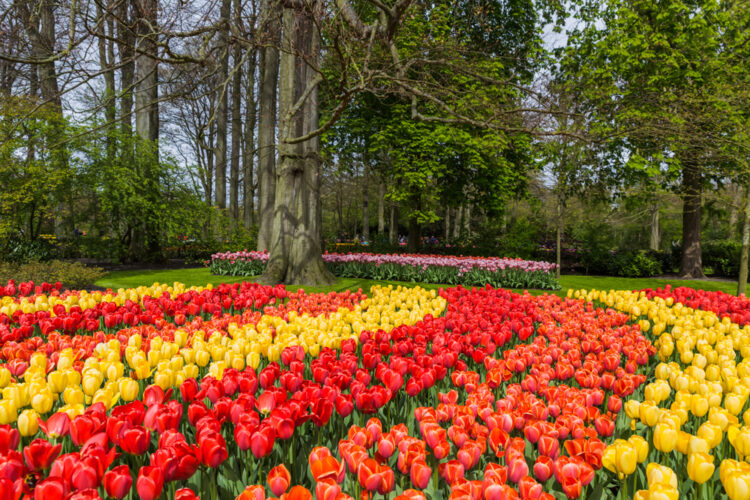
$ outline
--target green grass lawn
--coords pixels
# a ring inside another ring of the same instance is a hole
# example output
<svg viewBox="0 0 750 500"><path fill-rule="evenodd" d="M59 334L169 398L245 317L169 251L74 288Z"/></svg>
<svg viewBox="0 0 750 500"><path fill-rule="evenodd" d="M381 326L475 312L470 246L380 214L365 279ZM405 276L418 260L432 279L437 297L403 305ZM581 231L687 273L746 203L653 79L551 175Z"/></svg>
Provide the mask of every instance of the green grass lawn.
<svg viewBox="0 0 750 500"><path fill-rule="evenodd" d="M165 270L112 271L96 282L97 286L115 289L150 285L155 282L171 284L176 281L184 283L188 286L239 282L253 279L249 278L210 275L209 268L191 268L187 269ZM566 294L568 289L630 289L628 290L662 287L670 283L673 287L684 286L712 291L717 290L732 294L736 292L737 282L709 280L699 280L693 281L674 279L638 278L627 278L571 275L561 277L560 282L562 289L553 293L560 295ZM383 282L363 279L341 278L335 285L328 287L303 287L309 292L324 292L362 289L367 292L371 286L378 284L412 286L419 285L428 289L437 289L442 285L387 281ZM550 292L531 289L530 293L537 295ZM294 290L302 287L290 285L289 289Z"/></svg>

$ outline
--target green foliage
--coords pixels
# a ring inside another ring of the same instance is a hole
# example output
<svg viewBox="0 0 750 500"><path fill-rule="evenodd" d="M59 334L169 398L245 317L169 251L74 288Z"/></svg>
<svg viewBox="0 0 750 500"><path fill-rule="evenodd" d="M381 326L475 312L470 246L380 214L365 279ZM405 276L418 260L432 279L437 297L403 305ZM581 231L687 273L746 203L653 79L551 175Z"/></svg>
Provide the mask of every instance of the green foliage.
<svg viewBox="0 0 750 500"><path fill-rule="evenodd" d="M713 270L712 275L731 278L737 278L739 274L739 267L741 250L742 246L741 243L726 240L704 242L702 246L702 260L704 266L709 267Z"/></svg>
<svg viewBox="0 0 750 500"><path fill-rule="evenodd" d="M101 268L88 267L76 262L67 262L56 260L46 262L29 262L24 264L8 263L0 263L0 283L4 283L13 278L16 282L31 281L38 283L46 282L53 283L60 281L66 289L85 289L90 287L105 274Z"/></svg>
<svg viewBox="0 0 750 500"><path fill-rule="evenodd" d="M6 261L20 264L32 261L47 261L52 259L58 252L59 245L56 239L53 235L41 235L41 237L33 240L29 240L18 237L9 237L0 247L0 261Z"/></svg>
<svg viewBox="0 0 750 500"><path fill-rule="evenodd" d="M659 259L654 252L643 250L637 251L627 251L616 254L611 260L609 267L609 273L613 275L627 277L651 277L657 275L662 274L662 267Z"/></svg>

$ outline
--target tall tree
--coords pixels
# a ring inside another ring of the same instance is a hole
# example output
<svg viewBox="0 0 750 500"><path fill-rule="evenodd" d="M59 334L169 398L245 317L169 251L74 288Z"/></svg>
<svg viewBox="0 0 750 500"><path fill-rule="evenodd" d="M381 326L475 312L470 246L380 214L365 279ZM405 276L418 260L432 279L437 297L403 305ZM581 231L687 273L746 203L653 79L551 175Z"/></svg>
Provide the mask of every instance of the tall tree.
<svg viewBox="0 0 750 500"><path fill-rule="evenodd" d="M218 42L220 54L220 63L218 76L219 84L217 91L218 103L216 111L216 138L214 167L215 171L215 190L216 206L223 211L227 206L226 186L227 162L228 112L229 88L229 59L230 55L229 38L230 21L232 0L222 0L220 15L221 26L219 30Z"/></svg>

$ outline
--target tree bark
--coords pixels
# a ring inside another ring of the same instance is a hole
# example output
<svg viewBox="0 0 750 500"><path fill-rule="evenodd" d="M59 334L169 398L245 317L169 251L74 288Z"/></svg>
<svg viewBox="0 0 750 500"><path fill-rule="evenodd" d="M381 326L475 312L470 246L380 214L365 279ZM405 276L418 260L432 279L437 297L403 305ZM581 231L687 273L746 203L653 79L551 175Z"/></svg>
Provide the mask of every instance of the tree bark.
<svg viewBox="0 0 750 500"><path fill-rule="evenodd" d="M470 203L466 203L464 208L463 219L463 232L466 238L470 239L472 237L471 228L471 211L472 207Z"/></svg>
<svg viewBox="0 0 750 500"><path fill-rule="evenodd" d="M215 152L215 204L220 209L226 209L227 205L226 186L227 164L228 111L229 87L228 83L229 49L228 41L229 21L231 13L231 0L222 0L220 14L223 25L219 31L218 42L222 52L218 76L219 80L218 99L216 115L217 134Z"/></svg>
<svg viewBox="0 0 750 500"><path fill-rule="evenodd" d="M459 206L456 212L453 224L454 230L453 237L454 241L458 241L461 237L461 233L463 213L463 205L459 205Z"/></svg>
<svg viewBox="0 0 750 500"><path fill-rule="evenodd" d="M133 145L131 139L133 131L132 125L134 72L135 66L134 56L135 36L133 31L129 3L124 1L119 4L117 15L118 19L117 27L118 51L120 55L120 83L121 87L120 106L120 120L121 132L123 139L121 148L122 162L127 165L132 165L133 153Z"/></svg>
<svg viewBox="0 0 750 500"><path fill-rule="evenodd" d="M275 134L276 123L277 83L279 76L279 54L278 45L280 37L281 28L279 24L277 11L280 6L273 0L263 0L261 8L260 23L260 28L265 31L268 42L260 51L259 119L258 128L258 178L259 188L258 199L259 229L257 250L261 251L269 249L271 244L272 228L274 221L274 202L276 177L275 168L276 153Z"/></svg>
<svg viewBox="0 0 750 500"><path fill-rule="evenodd" d="M110 0L107 7L106 15L102 8L101 4L97 3L97 13L100 20L106 17L106 23L104 20L100 21L98 36L98 44L100 63L100 67L103 73L105 88L104 98L103 96L107 137L107 144L106 148L108 164L112 165L115 160L117 143L115 131L116 109L115 97L114 50L114 21L111 14L113 6L112 1Z"/></svg>
<svg viewBox="0 0 750 500"><path fill-rule="evenodd" d="M451 208L446 206L445 212L444 227L444 239L446 244L449 242L451 233L450 230L451 224L450 226Z"/></svg>
<svg viewBox="0 0 750 500"><path fill-rule="evenodd" d="M702 199L702 174L700 166L693 159L683 162L683 217L682 240L682 254L680 272L681 277L690 278L704 278L702 267L701 234Z"/></svg>
<svg viewBox="0 0 750 500"><path fill-rule="evenodd" d="M412 200L413 204L412 208L412 212L409 217L409 224L407 240L407 251L414 254L419 248L421 241L421 225L418 218L418 213L421 209L421 195L418 193L412 193Z"/></svg>
<svg viewBox="0 0 750 500"><path fill-rule="evenodd" d="M158 104L157 37L157 22L158 0L135 0L137 20L137 52L135 64L136 79L134 96L135 102L135 130L137 137L135 162L141 189L150 197L150 207L155 206L158 189L154 171L159 160L157 143L159 135ZM132 260L141 261L158 252L158 228L154 226L152 214L144 213L137 215L136 224L130 246L130 256Z"/></svg>
<svg viewBox="0 0 750 500"><path fill-rule="evenodd" d="M394 203L390 206L389 234L388 238L391 245L396 244L398 236L398 206Z"/></svg>
<svg viewBox="0 0 750 500"><path fill-rule="evenodd" d="M369 186L369 179L367 162L365 162L363 169L362 207L362 237L364 240L369 242L370 236L370 232L369 223L370 219L369 206L369 194L368 190Z"/></svg>
<svg viewBox="0 0 750 500"><path fill-rule="evenodd" d="M557 202L556 247L556 276L559 280L561 272L561 266L562 246L564 227L564 202L561 196L558 196Z"/></svg>
<svg viewBox="0 0 750 500"><path fill-rule="evenodd" d="M659 251L661 242L660 219L659 205L657 200L654 200L650 208L650 237L649 248L654 251Z"/></svg>
<svg viewBox="0 0 750 500"><path fill-rule="evenodd" d="M744 217L742 231L742 243L738 281L738 285L737 296L746 294L747 289L748 269L748 254L750 247L750 185L746 189L746 196L744 202Z"/></svg>
<svg viewBox="0 0 750 500"><path fill-rule="evenodd" d="M318 93L314 70L309 65L318 65L320 60L320 40L310 9L318 10L321 6L319 2L295 10L285 6L283 13L283 27L279 87L279 160L276 170L276 183L270 256L265 270L258 282L269 284L279 283L311 285L332 284L336 279L327 269L322 259L320 205L319 201L321 161L319 151L319 140L317 136L300 143L290 142L317 129L319 120Z"/></svg>
<svg viewBox="0 0 750 500"><path fill-rule="evenodd" d="M378 200L378 234L381 238L384 234L385 228L385 200L386 188L385 184L381 179L379 183Z"/></svg>
<svg viewBox="0 0 750 500"><path fill-rule="evenodd" d="M230 174L230 212L233 226L236 226L239 219L239 196L240 166L242 131L241 115L242 93L242 81L243 67L241 63L242 57L242 50L238 43L233 48L232 102L232 114ZM241 23L241 0L233 0L233 25L238 30Z"/></svg>
<svg viewBox="0 0 750 500"><path fill-rule="evenodd" d="M737 230L738 214L738 207L739 199L738 201L739 189L735 183L731 183L727 189L730 201L729 204L729 213L728 232L727 239L731 241L735 239Z"/></svg>
<svg viewBox="0 0 750 500"><path fill-rule="evenodd" d="M249 229L255 224L254 211L254 199L255 195L254 176L255 138L254 134L256 122L255 82L256 58L257 51L254 50L252 55L248 60L247 80L246 91L246 115L243 164L243 203L244 225L245 229Z"/></svg>

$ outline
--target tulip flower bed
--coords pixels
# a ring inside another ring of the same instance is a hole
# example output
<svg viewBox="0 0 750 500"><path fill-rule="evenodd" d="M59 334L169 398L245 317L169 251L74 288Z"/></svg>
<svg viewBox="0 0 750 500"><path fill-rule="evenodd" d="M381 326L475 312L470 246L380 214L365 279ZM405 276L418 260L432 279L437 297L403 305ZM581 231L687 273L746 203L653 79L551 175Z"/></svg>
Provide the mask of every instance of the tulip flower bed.
<svg viewBox="0 0 750 500"><path fill-rule="evenodd" d="M568 297L520 295L496 288L424 290L374 286L370 293L312 294L247 283L214 287L155 286L107 293L61 292L58 286L8 283L0 295L0 389L0 499L193 498L287 499L502 499L603 498L674 499L684 496L742 499L750 497L750 414L750 327L648 292L571 291Z"/></svg>
<svg viewBox="0 0 750 500"><path fill-rule="evenodd" d="M472 286L484 286L556 290L560 288L554 274L557 265L548 262L526 261L521 259L443 256L411 254L325 253L322 258L333 275L342 277ZM267 252L241 251L213 254L210 263L211 272L217 275L240 276L256 276L262 273L269 256Z"/></svg>

